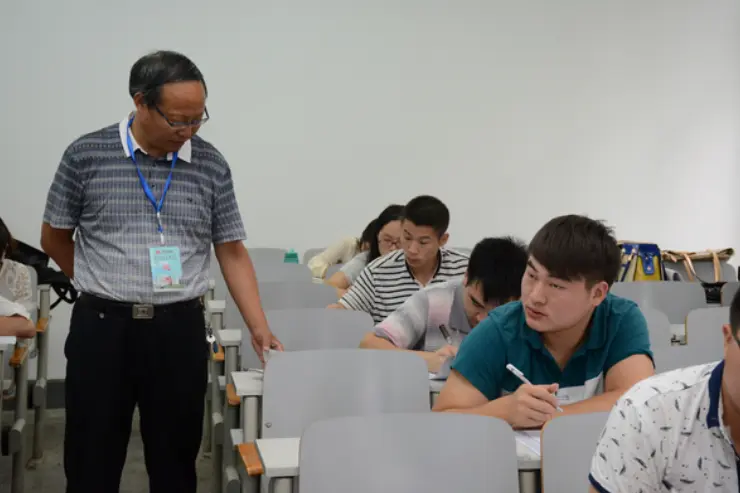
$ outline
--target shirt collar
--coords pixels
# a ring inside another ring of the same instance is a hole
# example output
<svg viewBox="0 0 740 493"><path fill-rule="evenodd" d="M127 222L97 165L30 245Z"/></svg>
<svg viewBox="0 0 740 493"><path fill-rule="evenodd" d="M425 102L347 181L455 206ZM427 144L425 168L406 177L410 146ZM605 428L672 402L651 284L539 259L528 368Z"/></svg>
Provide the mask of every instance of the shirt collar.
<svg viewBox="0 0 740 493"><path fill-rule="evenodd" d="M128 129L128 123L132 115L129 115L119 123L119 134L124 152L127 158L131 158L127 142L126 136ZM188 162L192 162L192 150L191 141L190 139L184 143L178 152L178 159ZM134 152L138 150L144 151L135 139L132 133L131 138ZM173 153L168 153L167 160L171 161L173 157Z"/></svg>
<svg viewBox="0 0 740 493"><path fill-rule="evenodd" d="M721 419L720 415L721 401L721 387L724 365L724 360L721 360L713 370L708 381L707 385L709 401L709 408L707 413L706 422L708 428L719 427L721 428Z"/></svg>
<svg viewBox="0 0 740 493"><path fill-rule="evenodd" d="M443 259L443 249L438 250L438 261L436 269L430 281L435 278L436 278L441 268ZM409 265L406 261L405 256L405 252L402 250L400 250L402 253L404 263L408 272L412 279L416 279Z"/></svg>

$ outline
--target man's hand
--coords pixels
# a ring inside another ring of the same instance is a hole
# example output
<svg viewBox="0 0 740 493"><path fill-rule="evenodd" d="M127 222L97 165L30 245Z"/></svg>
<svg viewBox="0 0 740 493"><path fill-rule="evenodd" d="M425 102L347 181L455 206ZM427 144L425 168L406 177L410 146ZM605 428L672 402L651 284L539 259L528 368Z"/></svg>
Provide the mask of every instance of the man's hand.
<svg viewBox="0 0 740 493"><path fill-rule="evenodd" d="M437 373L447 359L456 357L457 347L446 345L433 352L421 353L423 354L428 366L429 372L433 373Z"/></svg>
<svg viewBox="0 0 740 493"><path fill-rule="evenodd" d="M509 402L507 407L506 420L513 428L540 428L557 414L558 399L553 395L558 389L558 383L547 385L533 385L523 384L518 388L516 392L508 397Z"/></svg>
<svg viewBox="0 0 740 493"><path fill-rule="evenodd" d="M285 350L280 342L267 327L253 330L251 339L254 351L255 351L263 364L264 364L264 350L271 349L281 351Z"/></svg>

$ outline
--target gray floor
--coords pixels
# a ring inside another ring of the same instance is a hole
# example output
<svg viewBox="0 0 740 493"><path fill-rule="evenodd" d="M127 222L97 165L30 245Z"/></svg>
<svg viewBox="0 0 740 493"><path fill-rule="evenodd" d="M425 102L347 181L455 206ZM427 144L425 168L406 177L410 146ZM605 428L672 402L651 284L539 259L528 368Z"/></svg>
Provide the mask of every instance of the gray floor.
<svg viewBox="0 0 740 493"><path fill-rule="evenodd" d="M25 492L65 493L65 478L62 463L63 456L64 412L60 410L51 410L49 414L48 425L45 438L45 455L43 460L36 470L27 470ZM138 415L134 419L134 427L129 445L127 461L124 469L120 493L148 493L148 483L143 454L143 446L139 431ZM210 492L212 469L210 460L200 455L197 465L199 481L198 493L205 493ZM0 463L0 493L9 491L10 462L3 459ZM12 418L12 414L6 414L4 418L5 422ZM29 433L28 449L30 454L31 438ZM34 413L30 412L28 416L32 419Z"/></svg>

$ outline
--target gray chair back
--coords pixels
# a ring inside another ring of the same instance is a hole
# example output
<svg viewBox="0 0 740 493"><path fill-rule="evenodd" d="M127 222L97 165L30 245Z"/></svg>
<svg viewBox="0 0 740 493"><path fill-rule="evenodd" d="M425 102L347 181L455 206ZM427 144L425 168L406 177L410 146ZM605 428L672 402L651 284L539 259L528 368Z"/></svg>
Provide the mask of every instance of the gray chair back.
<svg viewBox="0 0 740 493"><path fill-rule="evenodd" d="M552 493L584 491L583 478L588 478L592 458L595 452L597 444L608 417L608 412L593 413L570 415L557 417L548 422L544 427L541 441L542 453L542 475L543 493ZM567 452L562 448L567 443Z"/></svg>
<svg viewBox="0 0 740 493"><path fill-rule="evenodd" d="M697 277L706 282L715 282L713 261L693 261L692 263ZM738 281L738 274L734 267L726 261L722 260L720 264L722 279L724 281ZM664 261L664 266L680 273L683 280L688 282L689 278L686 273L686 269L683 262L676 262ZM695 277L694 282L700 282Z"/></svg>
<svg viewBox="0 0 740 493"><path fill-rule="evenodd" d="M509 493L519 491L515 437L511 427L502 420L480 416L439 413L393 414L338 418L317 422L308 427L301 438L299 488L300 493L373 493L382 492L405 493L449 493L454 492L477 493Z"/></svg>
<svg viewBox="0 0 740 493"><path fill-rule="evenodd" d="M277 263L280 264L284 262L284 257L288 250L281 248L269 248L258 247L254 248L247 248L251 259L254 264L264 264L262 263L273 264Z"/></svg>
<svg viewBox="0 0 740 493"><path fill-rule="evenodd" d="M302 258L302 262L303 264L307 264L313 257L322 253L326 248L310 248L305 251Z"/></svg>
<svg viewBox="0 0 740 493"><path fill-rule="evenodd" d="M308 283L312 283L312 276L311 272L305 264L265 262L255 262L254 266L257 279L260 283L265 282L281 282Z"/></svg>
<svg viewBox="0 0 740 493"><path fill-rule="evenodd" d="M666 315L660 311L649 307L643 307L641 310L646 319L650 340L651 348L664 347L670 347L672 337L670 323Z"/></svg>
<svg viewBox="0 0 740 493"><path fill-rule="evenodd" d="M740 282L728 282L721 288L721 302L722 306L730 306L734 297L740 288Z"/></svg>
<svg viewBox="0 0 740 493"><path fill-rule="evenodd" d="M703 308L707 306L705 292L700 283L677 282L667 281L640 281L636 282L616 282L610 290L615 295L635 301L641 307L653 308L665 313L671 324L685 324L687 315L690 311L697 308Z"/></svg>
<svg viewBox="0 0 740 493"><path fill-rule="evenodd" d="M327 285L313 282L305 283L277 282L259 282L259 288L262 305L264 310L292 309L311 308L324 308L329 305L337 302L337 296L336 289Z"/></svg>
<svg viewBox="0 0 740 493"><path fill-rule="evenodd" d="M321 308L303 309L271 310L266 312L268 324L274 334L282 343L286 351L298 351L328 349L356 349L367 332L373 330L374 324L371 316L364 312L348 310L340 310ZM245 337L242 342L241 352L242 356L241 363L243 369L263 367L253 350L250 337Z"/></svg>
<svg viewBox="0 0 740 493"><path fill-rule="evenodd" d="M687 347L700 358L699 362L709 362L722 359L724 352L724 346L722 330L722 326L729 323L729 307L721 307L715 306L713 307L693 310L688 314L686 325L687 343Z"/></svg>
<svg viewBox="0 0 740 493"><path fill-rule="evenodd" d="M693 366L711 363L722 359L722 357L714 358L709 355L696 350L688 346L674 346L667 348L655 349L653 353L656 374L668 372L675 370Z"/></svg>
<svg viewBox="0 0 740 493"><path fill-rule="evenodd" d="M337 302L337 296L335 288L324 284L309 282L304 283L288 282L259 282L258 286L263 310L303 309L314 308L325 308L329 305ZM226 328L247 328L237 307L231 296L227 296L225 305L224 322Z"/></svg>
<svg viewBox="0 0 740 493"><path fill-rule="evenodd" d="M360 349L324 350L284 352L274 354L266 364L264 376L262 411L262 438L281 438L300 437L307 426L319 420L347 416L355 416L385 413L417 413L430 412L428 370L424 360L415 355L406 352Z"/></svg>

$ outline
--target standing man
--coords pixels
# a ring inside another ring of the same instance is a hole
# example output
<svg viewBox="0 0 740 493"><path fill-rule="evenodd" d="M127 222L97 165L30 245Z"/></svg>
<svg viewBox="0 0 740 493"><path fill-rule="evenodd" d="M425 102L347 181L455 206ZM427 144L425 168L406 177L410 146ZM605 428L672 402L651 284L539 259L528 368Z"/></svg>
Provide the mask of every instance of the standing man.
<svg viewBox="0 0 740 493"><path fill-rule="evenodd" d="M254 348L261 356L263 348L283 349L269 329L261 307L253 265L242 242L246 237L235 197L230 169L224 157L209 143L194 135L208 119L206 83L199 69L184 55L163 50L140 58L130 70L129 91L137 110L117 123L77 139L65 151L49 192L42 226L41 245L82 293L73 310L65 351L67 359L65 404L66 416L64 461L68 493L118 493L135 408L138 404L151 493L196 493L195 463L201 438L207 377L208 349L201 297L207 290L211 242L232 296L249 327Z"/></svg>

